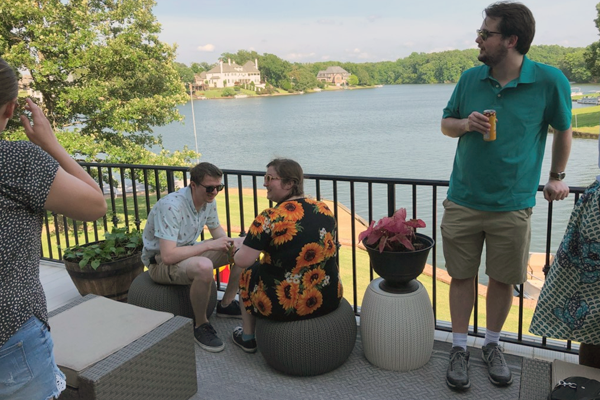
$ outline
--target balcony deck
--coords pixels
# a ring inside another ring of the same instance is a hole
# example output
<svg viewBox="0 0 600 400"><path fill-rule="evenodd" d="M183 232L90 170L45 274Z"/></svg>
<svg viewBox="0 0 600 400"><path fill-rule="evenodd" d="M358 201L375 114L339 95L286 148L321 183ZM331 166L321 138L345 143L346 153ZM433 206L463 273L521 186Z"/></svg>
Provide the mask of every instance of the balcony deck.
<svg viewBox="0 0 600 400"><path fill-rule="evenodd" d="M220 353L208 353L196 347L198 382L199 392L191 399L304 399L388 399L392 398L413 399L427 398L434 399L545 399L550 390L551 382L551 362L556 359L577 364L576 355L544 349L504 343L505 352L514 377L514 383L506 388L497 388L489 382L480 351L483 339L470 336L468 344L471 348L470 374L472 385L468 392L461 393L450 390L445 383L445 375L451 343L451 334L445 331L436 331L434 350L430 361L420 369L404 373L384 370L370 364L363 355L360 333L355 348L348 361L335 371L316 377L290 377L277 372L270 368L259 354L245 354L228 339L231 332L241 321L212 317L211 322L226 343L226 349ZM61 263L42 261L40 265L40 277L45 290L49 310L53 310L80 296Z"/></svg>

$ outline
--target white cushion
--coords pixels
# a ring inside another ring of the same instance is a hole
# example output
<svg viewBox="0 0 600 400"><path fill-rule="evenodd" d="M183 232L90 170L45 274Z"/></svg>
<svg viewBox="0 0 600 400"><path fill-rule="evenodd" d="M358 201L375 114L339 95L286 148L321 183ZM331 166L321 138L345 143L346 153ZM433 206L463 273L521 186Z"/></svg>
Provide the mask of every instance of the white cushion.
<svg viewBox="0 0 600 400"><path fill-rule="evenodd" d="M67 377L67 384L72 387L78 388L78 375L81 371L111 355L154 329L173 317L171 313L156 311L119 302L98 296L82 303L50 318L49 322L54 345L54 353L57 364Z"/></svg>

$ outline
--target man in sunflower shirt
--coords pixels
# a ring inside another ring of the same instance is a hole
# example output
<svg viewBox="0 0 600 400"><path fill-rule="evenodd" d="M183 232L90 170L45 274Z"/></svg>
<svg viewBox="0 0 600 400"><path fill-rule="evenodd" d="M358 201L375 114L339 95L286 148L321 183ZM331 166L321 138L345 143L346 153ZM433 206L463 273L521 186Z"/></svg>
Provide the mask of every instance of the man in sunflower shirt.
<svg viewBox="0 0 600 400"><path fill-rule="evenodd" d="M190 182L189 186L163 197L154 206L148 216L148 221L143 233L144 246L141 260L148 266L150 276L155 282L163 284L190 285L190 298L195 319L194 337L200 347L211 352L218 352L224 350L224 344L208 320L206 314L211 292L213 279L213 269L228 264L230 252L241 245L243 238L233 239L227 236L219 221L215 199L224 186L221 182L223 172L212 164L203 162L190 169ZM240 318L240 306L235 298L238 288L237 284L229 284L222 299L217 305L217 316ZM206 225L212 236L211 240L196 242L203 230ZM232 270L230 276L230 282L239 282L240 271Z"/></svg>
<svg viewBox="0 0 600 400"><path fill-rule="evenodd" d="M337 245L335 233L336 221L332 212L325 203L303 197L303 170L297 162L287 159L275 159L268 164L264 182L268 199L276 203L275 207L264 210L252 224L242 246L234 255L235 269L243 270L240 282L240 297L246 310L242 314L243 326L235 329L232 338L235 344L248 353L256 352L256 342L254 338L255 316L284 321L307 319L325 315L337 309L343 294L336 257ZM262 252L260 262L256 262Z"/></svg>

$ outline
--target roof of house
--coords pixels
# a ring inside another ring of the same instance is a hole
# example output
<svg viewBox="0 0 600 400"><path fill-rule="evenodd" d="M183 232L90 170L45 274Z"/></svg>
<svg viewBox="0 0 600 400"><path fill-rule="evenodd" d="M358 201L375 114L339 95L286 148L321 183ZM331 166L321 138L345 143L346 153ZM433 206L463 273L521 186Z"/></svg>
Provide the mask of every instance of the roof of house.
<svg viewBox="0 0 600 400"><path fill-rule="evenodd" d="M247 61L243 66L245 72L259 72L255 65L252 61Z"/></svg>
<svg viewBox="0 0 600 400"><path fill-rule="evenodd" d="M249 72L259 72L251 61L249 61L242 66L237 64L233 61L231 64L227 63L222 63L222 73ZM206 73L216 74L214 73L221 73L221 67L219 63L210 70Z"/></svg>
<svg viewBox="0 0 600 400"><path fill-rule="evenodd" d="M330 66L324 71L319 71L319 74L348 74L349 76L349 72L348 72L341 67L337 66Z"/></svg>

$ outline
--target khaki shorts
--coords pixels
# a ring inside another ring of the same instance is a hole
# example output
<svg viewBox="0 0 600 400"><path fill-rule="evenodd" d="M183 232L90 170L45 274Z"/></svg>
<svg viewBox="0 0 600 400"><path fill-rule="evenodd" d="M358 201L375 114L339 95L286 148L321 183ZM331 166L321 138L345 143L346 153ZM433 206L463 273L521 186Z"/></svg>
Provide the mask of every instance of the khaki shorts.
<svg viewBox="0 0 600 400"><path fill-rule="evenodd" d="M446 268L450 276L457 279L466 279L477 276L484 242L486 247L486 274L495 280L507 284L518 284L526 281L527 267L529 253L531 230L531 208L516 211L494 212L476 210L461 206L447 199L443 203L445 210L441 226L443 242L443 251L446 262Z"/></svg>
<svg viewBox="0 0 600 400"><path fill-rule="evenodd" d="M187 269L192 263L191 261L194 257L182 261L177 264L173 264L169 265L162 262L160 254L158 254L154 257L156 262L155 264L151 263L148 267L150 277L154 282L162 284L189 285L192 283L187 274ZM213 268L218 268L224 265L228 264L228 257L227 252L212 250L202 253L201 257L209 258L213 263Z"/></svg>

